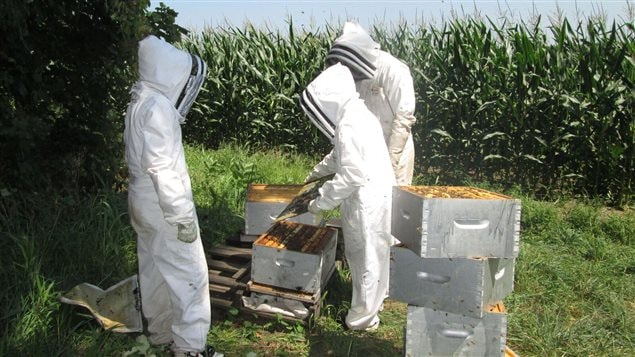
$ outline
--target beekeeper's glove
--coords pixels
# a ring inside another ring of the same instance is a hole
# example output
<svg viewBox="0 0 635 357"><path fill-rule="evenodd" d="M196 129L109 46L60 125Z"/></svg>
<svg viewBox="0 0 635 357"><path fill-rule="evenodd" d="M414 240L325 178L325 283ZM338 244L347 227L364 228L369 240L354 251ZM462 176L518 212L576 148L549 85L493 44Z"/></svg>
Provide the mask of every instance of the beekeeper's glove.
<svg viewBox="0 0 635 357"><path fill-rule="evenodd" d="M309 212L314 214L316 215L320 214L322 210L318 207L317 202L318 198L311 200L307 208Z"/></svg>
<svg viewBox="0 0 635 357"><path fill-rule="evenodd" d="M195 241L197 237L197 227L195 221L190 223L182 224L178 223L178 231L177 238L181 241L188 243L191 243Z"/></svg>

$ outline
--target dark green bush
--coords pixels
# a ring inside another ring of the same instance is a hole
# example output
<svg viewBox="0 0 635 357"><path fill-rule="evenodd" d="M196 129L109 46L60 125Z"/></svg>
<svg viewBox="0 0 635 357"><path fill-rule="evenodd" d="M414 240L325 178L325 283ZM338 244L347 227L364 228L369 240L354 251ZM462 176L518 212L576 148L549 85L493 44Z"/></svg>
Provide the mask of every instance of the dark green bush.
<svg viewBox="0 0 635 357"><path fill-rule="evenodd" d="M162 4L153 12L148 12L149 0L107 0L19 1L3 0L0 18L0 30L4 41L0 49L0 188L16 188L31 189L46 185L75 187L84 189L111 185L122 165L123 152L122 147L123 116L129 97L128 90L135 77L135 59L138 40L152 31L170 40L178 40L184 30L174 24L176 13Z"/></svg>

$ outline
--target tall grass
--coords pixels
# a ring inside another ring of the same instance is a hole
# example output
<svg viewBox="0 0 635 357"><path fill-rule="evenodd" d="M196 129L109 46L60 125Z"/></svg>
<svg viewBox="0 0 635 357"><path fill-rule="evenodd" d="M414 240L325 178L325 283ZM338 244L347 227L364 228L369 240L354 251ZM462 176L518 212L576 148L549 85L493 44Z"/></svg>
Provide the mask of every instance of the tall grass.
<svg viewBox="0 0 635 357"><path fill-rule="evenodd" d="M0 272L0 281L3 287L0 292L0 355L31 355L36 356L73 354L93 345L99 335L115 348L120 347L115 341L122 337L107 338L92 324L74 318L69 309L59 305L58 296L80 282L90 282L103 287L107 287L136 272L135 248L131 229L127 222L125 194L106 193L101 195L84 197L71 193L39 192L15 194L0 198L0 259L3 263ZM87 329L92 332L82 346L74 344L78 336L86 334ZM78 335L72 334L81 327L83 332Z"/></svg>
<svg viewBox="0 0 635 357"><path fill-rule="evenodd" d="M600 22L572 25L566 21L551 26L551 34L543 33L538 22L532 26L521 24L502 26L475 20L457 21L413 35L407 27L399 27L390 38L379 30L375 30L383 45L406 60L414 70L427 131L419 131L421 165L445 172L460 180L466 175L477 180L520 185L535 192L547 194L552 190L562 190L599 195L620 201L632 193L633 161L633 109L635 105L632 94L635 72L631 58L635 49L632 23L607 28ZM420 51L410 51L402 45L403 41L415 43Z"/></svg>
<svg viewBox="0 0 635 357"><path fill-rule="evenodd" d="M468 180L498 183L507 186L520 185L527 190L548 198L563 192L600 197L619 206L632 201L635 172L635 125L633 120L635 104L635 33L632 20L606 25L597 18L570 24L565 18L551 24L546 33L538 18L533 24L506 22L502 24L482 19L466 18L435 24L398 24L389 28L379 24L372 28L372 36L387 50L409 65L415 82L418 122L414 127L418 174L433 176L440 183L458 184ZM285 147L308 153L324 153L328 145L297 107L297 95L322 70L324 57L339 29L297 30L290 21L288 34L255 27L207 29L184 40L182 46L201 55L210 66L208 81L192 116L193 125L186 131L188 138L209 148L216 148L222 142L236 142L257 147Z"/></svg>
<svg viewBox="0 0 635 357"><path fill-rule="evenodd" d="M4 287L0 292L0 355L53 356L112 356L145 352L165 356L160 349L141 349L135 335L121 335L102 330L84 309L58 304L58 296L78 283L88 282L105 288L136 272L135 240L128 222L125 192L109 193L86 197L70 194L42 192L0 197L0 283ZM635 212L609 209L594 202L563 200L556 203L537 201L517 190L506 192L522 200L521 247L515 270L515 289L504 302L508 310L508 345L522 356L564 355L629 356L635 354L635 259ZM334 275L323 303L323 315L304 326L274 320L264 321L234 310L226 312L215 310L209 341L228 356L356 356L402 356L406 309L404 304L389 300L381 314L382 322L377 331L369 333L350 332L343 327L343 319L350 302L350 275L344 264ZM206 249L241 230L243 224L244 196L249 182L290 184L301 182L319 157L290 154L282 150L256 151L241 146L225 146L212 151L197 146L185 148Z"/></svg>
<svg viewBox="0 0 635 357"><path fill-rule="evenodd" d="M634 265L635 243L632 238L635 227L635 214L631 212L608 211L598 206L574 202L552 204L525 199L523 203L523 212L520 256L517 260L514 291L506 302L510 313L508 342L524 355L605 355L628 356L635 352L635 306L632 299L635 293Z"/></svg>
<svg viewBox="0 0 635 357"><path fill-rule="evenodd" d="M252 183L281 184L302 184L310 169L319 159L301 155L292 155L279 150L271 150L264 152L255 152L244 146L231 146L223 145L217 150L211 151L198 146L189 149L186 156L190 170L193 190L202 231L205 236L213 242L221 242L230 235L239 232L244 226L244 206L248 185Z"/></svg>

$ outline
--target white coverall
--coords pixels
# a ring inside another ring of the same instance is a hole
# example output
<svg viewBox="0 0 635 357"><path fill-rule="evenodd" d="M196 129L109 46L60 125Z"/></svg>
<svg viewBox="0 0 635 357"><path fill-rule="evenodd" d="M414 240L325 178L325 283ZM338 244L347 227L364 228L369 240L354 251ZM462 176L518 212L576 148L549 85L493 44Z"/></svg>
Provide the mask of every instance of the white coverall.
<svg viewBox="0 0 635 357"><path fill-rule="evenodd" d="M205 65L197 56L193 56L153 36L149 36L139 42L139 69L140 77L131 90L132 98L126 113L124 138L126 146L125 154L130 176L128 199L130 219L138 238L139 279L143 313L146 319L150 342L155 345L172 343L173 352L199 352L204 350L211 319L208 274L208 268L198 228L198 223L181 138L181 123L199 91L205 76Z"/></svg>
<svg viewBox="0 0 635 357"><path fill-rule="evenodd" d="M353 330L375 329L379 323L378 313L387 294L389 273L389 252L391 241L390 228L392 187L395 181L380 125L375 117L366 107L356 91L353 78L349 70L341 64L336 64L323 71L303 92L300 99L300 105L318 128L332 140L334 148L312 171L308 179L316 178L335 173L333 179L326 182L319 190L320 195L310 203L309 210L315 212L332 209L341 204L341 216L346 258L350 266L353 288L351 306L345 320L347 326Z"/></svg>
<svg viewBox="0 0 635 357"><path fill-rule="evenodd" d="M381 51L379 46L359 24L348 21L344 26L342 35L337 38L326 57L326 63L341 63L348 67L355 75L357 90L369 110L379 119L398 186L411 185L413 176L415 152L411 129L416 120L414 115L415 105L415 96L413 82L408 66L385 51Z"/></svg>

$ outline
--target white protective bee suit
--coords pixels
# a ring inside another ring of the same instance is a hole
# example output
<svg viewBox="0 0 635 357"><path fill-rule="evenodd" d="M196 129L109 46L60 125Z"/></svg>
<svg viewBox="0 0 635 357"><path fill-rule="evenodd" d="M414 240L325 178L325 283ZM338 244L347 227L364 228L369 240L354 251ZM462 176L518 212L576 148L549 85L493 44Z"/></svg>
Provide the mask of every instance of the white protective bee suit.
<svg viewBox="0 0 635 357"><path fill-rule="evenodd" d="M129 187L128 200L131 223L137 235L140 289L143 313L146 319L150 342L155 345L171 343L175 353L204 351L211 319L208 274L208 268L200 236L189 176L184 156L180 126L199 91L206 74L206 65L198 57L178 49L154 36L149 36L139 42L139 79L133 86L125 120L125 155L129 170Z"/></svg>
<svg viewBox="0 0 635 357"><path fill-rule="evenodd" d="M414 115L415 105L415 96L413 82L408 66L385 51L380 50L380 47L358 23L348 22L344 25L343 32L334 42L326 57L326 63L330 64L339 62L348 67L355 77L357 90L369 110L379 119L398 185L408 185L412 183L415 153L411 129L416 120Z"/></svg>
<svg viewBox="0 0 635 357"><path fill-rule="evenodd" d="M312 213L332 209L341 204L341 216L346 258L350 267L353 287L351 306L345 320L347 326L353 330L375 329L379 323L378 313L387 294L389 271L389 252L391 241L390 228L392 187L395 181L380 125L374 116L359 98L350 70L338 63L326 69L300 95L300 105L312 121L333 143L333 150L311 171L308 180L335 173L333 179L328 181L320 188L318 197L310 203L309 208Z"/></svg>

